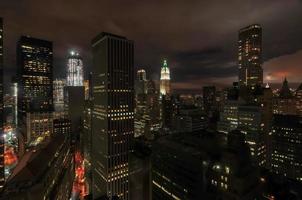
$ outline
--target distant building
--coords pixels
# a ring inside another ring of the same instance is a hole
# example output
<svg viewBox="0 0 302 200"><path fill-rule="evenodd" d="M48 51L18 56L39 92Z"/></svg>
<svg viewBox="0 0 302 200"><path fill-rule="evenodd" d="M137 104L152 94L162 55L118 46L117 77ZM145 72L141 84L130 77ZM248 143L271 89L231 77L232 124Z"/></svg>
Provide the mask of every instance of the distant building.
<svg viewBox="0 0 302 200"><path fill-rule="evenodd" d="M285 78L283 82L283 84L278 97L273 98L273 113L276 114L290 115L294 115L298 114L297 106L297 102L296 99L290 90L287 79Z"/></svg>
<svg viewBox="0 0 302 200"><path fill-rule="evenodd" d="M54 129L53 131L55 135L62 134L70 136L71 134L71 121L69 119L63 118L59 118L61 119L54 119L53 122L53 129Z"/></svg>
<svg viewBox="0 0 302 200"><path fill-rule="evenodd" d="M263 84L263 80L262 57L262 29L260 25L254 24L239 30L238 49L238 53L239 75L239 87L243 86L252 87Z"/></svg>
<svg viewBox="0 0 302 200"><path fill-rule="evenodd" d="M215 109L216 101L216 87L214 86L204 86L203 89L203 104L205 112L211 117L212 116Z"/></svg>
<svg viewBox="0 0 302 200"><path fill-rule="evenodd" d="M160 85L160 94L163 95L169 95L171 94L171 90L170 75L170 70L167 63L167 60L164 60L163 66L161 68Z"/></svg>
<svg viewBox="0 0 302 200"><path fill-rule="evenodd" d="M134 49L133 42L124 37L103 32L93 39L92 43L93 59L93 75L92 79L93 85L93 92L92 127L92 176L92 192L94 200L103 195L111 196L117 196L123 200L129 200L129 154L134 133Z"/></svg>
<svg viewBox="0 0 302 200"><path fill-rule="evenodd" d="M64 79L55 79L53 82L53 93L54 113L55 118L59 118L67 116L66 115L64 103L65 103L64 97L65 99L65 92L66 80Z"/></svg>
<svg viewBox="0 0 302 200"><path fill-rule="evenodd" d="M53 97L53 57L52 42L24 36L22 36L18 42L17 49L18 83L18 113L19 145L20 143L19 152L21 156L24 152L24 147L30 146L34 146L40 143L48 136L52 134Z"/></svg>
<svg viewBox="0 0 302 200"><path fill-rule="evenodd" d="M67 86L83 86L84 77L83 68L83 61L78 52L71 51L67 61L67 78L66 76L67 83L66 81Z"/></svg>
<svg viewBox="0 0 302 200"><path fill-rule="evenodd" d="M231 101L226 101L222 109L222 112L220 112L220 120L218 121L217 128L218 132L225 133L223 134L227 134L231 131L237 129L238 125L238 107L244 102L238 101L234 101L229 100Z"/></svg>
<svg viewBox="0 0 302 200"><path fill-rule="evenodd" d="M272 130L272 147L271 170L275 173L282 175L291 179L295 179L301 181L302 181L302 122L302 118L296 115L274 115L273 119Z"/></svg>
<svg viewBox="0 0 302 200"><path fill-rule="evenodd" d="M161 113L160 111L161 117L161 123L163 128L166 128L171 129L173 121L173 117L175 116L174 97L170 96L163 95L161 99Z"/></svg>
<svg viewBox="0 0 302 200"><path fill-rule="evenodd" d="M302 85L301 83L295 92L296 104L296 106L298 115L302 116Z"/></svg>
<svg viewBox="0 0 302 200"><path fill-rule="evenodd" d="M20 160L17 166L8 180L0 197L0 199L6 200L8 199L13 200L17 200L24 199L22 200L43 199L52 199L69 200L71 195L74 176L73 155L70 149L70 143L67 136L68 135L58 134L47 143L42 145L40 149L27 151L24 156Z"/></svg>
<svg viewBox="0 0 302 200"><path fill-rule="evenodd" d="M135 91L136 95L148 94L147 93L147 86L146 71L143 69L141 69L137 71L137 77L135 81Z"/></svg>
<svg viewBox="0 0 302 200"><path fill-rule="evenodd" d="M181 107L176 115L173 119L173 126L174 128L172 130L179 133L186 132L192 132L204 130L208 127L208 119L203 111L199 108L192 106L183 106L185 107Z"/></svg>

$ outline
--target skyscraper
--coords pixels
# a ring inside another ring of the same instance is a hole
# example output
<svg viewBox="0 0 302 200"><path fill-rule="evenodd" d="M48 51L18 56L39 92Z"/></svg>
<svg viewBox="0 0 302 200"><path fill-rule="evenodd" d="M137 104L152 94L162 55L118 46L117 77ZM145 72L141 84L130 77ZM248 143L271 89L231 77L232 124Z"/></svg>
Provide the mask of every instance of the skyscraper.
<svg viewBox="0 0 302 200"><path fill-rule="evenodd" d="M0 20L0 191L3 187L4 183L4 176L5 178L4 169L4 145L3 128L3 87L3 22L1 17Z"/></svg>
<svg viewBox="0 0 302 200"><path fill-rule="evenodd" d="M129 154L134 133L134 87L133 42L124 37L102 32L92 40L93 58L93 76L92 80L93 84L92 134L93 141L92 142L92 193L94 199L106 194L110 197L117 195L123 200L129 200Z"/></svg>
<svg viewBox="0 0 302 200"><path fill-rule="evenodd" d="M141 69L137 71L137 77L135 81L135 91L136 97L141 96L145 96L147 93L147 86L146 71L143 69Z"/></svg>
<svg viewBox="0 0 302 200"><path fill-rule="evenodd" d="M56 118L60 118L65 116L64 107L64 99L65 95L64 94L65 90L64 89L66 85L66 80L64 79L55 79L53 82L53 94L54 112L55 110L54 117Z"/></svg>
<svg viewBox="0 0 302 200"><path fill-rule="evenodd" d="M20 134L18 134L19 138L19 144L27 146L35 145L43 141L46 136L50 136L52 132L53 96L53 59L52 42L24 36L22 36L19 41L17 47L17 58L19 87L18 92L18 119L19 125L18 127ZM25 150L20 146L20 154Z"/></svg>
<svg viewBox="0 0 302 200"><path fill-rule="evenodd" d="M67 86L83 86L83 63L82 59L79 54L73 51L71 51L69 57L68 56L67 69Z"/></svg>
<svg viewBox="0 0 302 200"><path fill-rule="evenodd" d="M262 56L262 29L260 25L254 24L239 30L238 51L239 76L239 85L242 86L254 87L256 85L261 85L263 82Z"/></svg>
<svg viewBox="0 0 302 200"><path fill-rule="evenodd" d="M272 143L271 168L274 173L280 174L289 178L298 180L302 182L302 150L301 146L302 140L302 119L297 115L274 115L272 125Z"/></svg>
<svg viewBox="0 0 302 200"><path fill-rule="evenodd" d="M164 61L163 65L161 69L160 86L160 94L163 95L169 95L171 93L170 78L170 72L169 68L167 64L167 60L164 60Z"/></svg>

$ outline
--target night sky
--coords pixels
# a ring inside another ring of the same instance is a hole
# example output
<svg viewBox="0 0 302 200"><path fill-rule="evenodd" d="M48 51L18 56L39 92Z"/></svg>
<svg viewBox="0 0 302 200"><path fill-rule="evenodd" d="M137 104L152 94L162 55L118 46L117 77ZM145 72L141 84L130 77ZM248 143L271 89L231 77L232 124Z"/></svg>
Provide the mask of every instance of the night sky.
<svg viewBox="0 0 302 200"><path fill-rule="evenodd" d="M91 53L90 40L100 32L104 31L122 35L135 41L135 68L146 68L148 77L159 79L159 73L162 59L167 58L172 74L173 87L179 90L187 89L192 90L199 90L206 84L226 85L237 80L237 44L238 30L252 23L260 23L263 28L263 53L264 61L263 68L265 73L264 82L281 82L284 76L288 77L289 82L302 82L302 0L191 0L112 0L108 1L94 0L0 0L0 15L4 20L5 71L6 75L5 80L9 81L11 76L15 74L16 68L15 54L16 50L16 42L21 34L53 41L54 45L54 59L55 77L64 77L67 53L72 49L79 51L84 59L84 69L87 74L91 68Z"/></svg>

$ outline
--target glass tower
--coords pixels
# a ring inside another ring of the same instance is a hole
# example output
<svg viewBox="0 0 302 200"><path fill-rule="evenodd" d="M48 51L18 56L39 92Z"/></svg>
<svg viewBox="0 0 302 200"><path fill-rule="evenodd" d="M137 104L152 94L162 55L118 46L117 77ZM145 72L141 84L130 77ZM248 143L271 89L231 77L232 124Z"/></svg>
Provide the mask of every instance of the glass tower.
<svg viewBox="0 0 302 200"><path fill-rule="evenodd" d="M78 55L80 54L73 51L71 51L69 57L68 56L67 69L67 86L83 86L83 63L82 58Z"/></svg>
<svg viewBox="0 0 302 200"><path fill-rule="evenodd" d="M241 86L245 85L246 86L252 87L256 85L262 85L263 81L262 57L262 29L260 25L255 24L244 28L239 31L238 50L239 77L239 85Z"/></svg>

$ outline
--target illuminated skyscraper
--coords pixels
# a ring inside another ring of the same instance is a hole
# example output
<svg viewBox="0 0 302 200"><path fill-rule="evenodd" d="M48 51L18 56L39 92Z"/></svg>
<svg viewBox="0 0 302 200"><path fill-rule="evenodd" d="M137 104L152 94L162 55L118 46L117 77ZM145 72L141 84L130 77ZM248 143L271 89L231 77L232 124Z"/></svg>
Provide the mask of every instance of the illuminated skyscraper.
<svg viewBox="0 0 302 200"><path fill-rule="evenodd" d="M83 63L82 58L78 55L80 54L73 51L72 50L68 58L67 69L67 86L83 86Z"/></svg>
<svg viewBox="0 0 302 200"><path fill-rule="evenodd" d="M260 25L255 24L244 28L239 31L238 50L239 77L239 86L248 86L252 87L256 85L262 85L263 81L262 57L262 29Z"/></svg>
<svg viewBox="0 0 302 200"><path fill-rule="evenodd" d="M52 42L24 36L22 36L19 41L17 47L18 80L19 80L18 87L18 127L20 134L18 134L19 138L19 144L23 145L19 150L21 156L24 151L24 146L30 146L35 145L43 141L46 136L50 136L52 132L53 96L53 59Z"/></svg>
<svg viewBox="0 0 302 200"><path fill-rule="evenodd" d="M65 93L66 80L64 79L55 79L53 82L53 95L54 107L55 115L54 113L55 118L59 118L64 117L65 114L64 109L64 100L65 96L64 91Z"/></svg>
<svg viewBox="0 0 302 200"><path fill-rule="evenodd" d="M167 64L167 60L164 60L164 61L163 65L161 69L160 86L160 94L163 95L169 95L171 93L170 78L170 71Z"/></svg>
<svg viewBox="0 0 302 200"><path fill-rule="evenodd" d="M0 18L0 190L1 190L4 184L4 176L5 178L4 169L4 145L3 128L3 87L3 25L2 18Z"/></svg>
<svg viewBox="0 0 302 200"><path fill-rule="evenodd" d="M112 196L117 195L122 200L129 200L129 153L134 133L134 60L134 51L133 42L124 37L115 35L108 33L102 33L92 40L93 60L93 75L92 79L93 87L93 92L92 127L92 194L94 199L104 195Z"/></svg>

